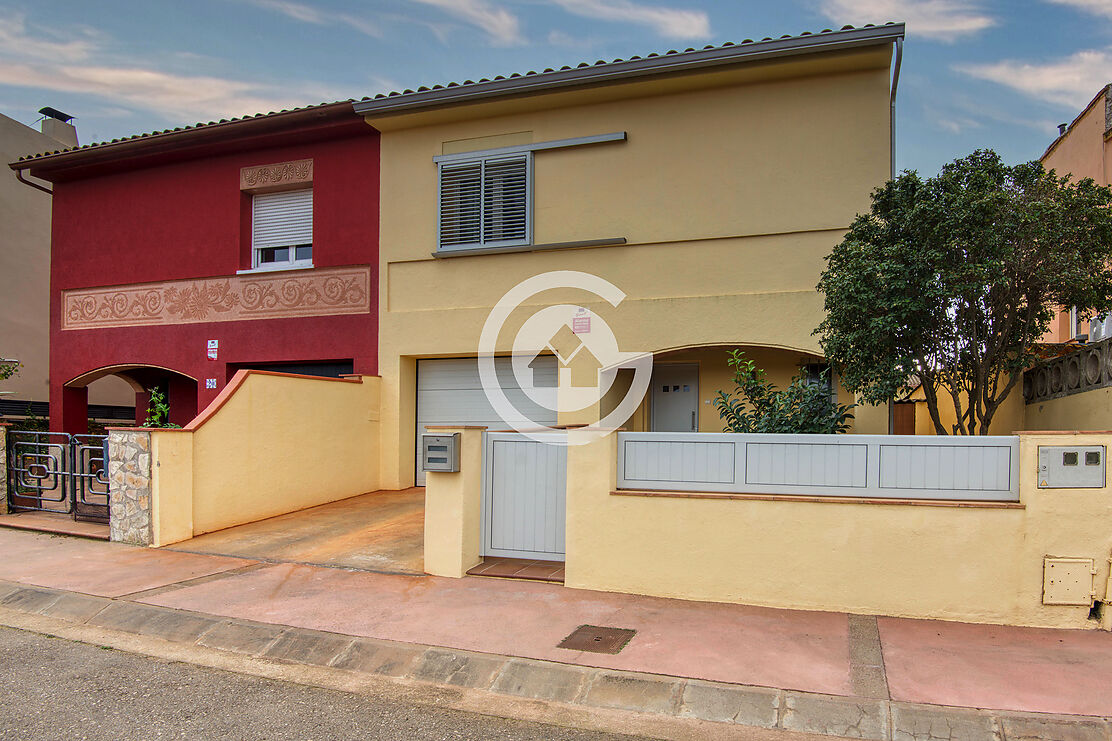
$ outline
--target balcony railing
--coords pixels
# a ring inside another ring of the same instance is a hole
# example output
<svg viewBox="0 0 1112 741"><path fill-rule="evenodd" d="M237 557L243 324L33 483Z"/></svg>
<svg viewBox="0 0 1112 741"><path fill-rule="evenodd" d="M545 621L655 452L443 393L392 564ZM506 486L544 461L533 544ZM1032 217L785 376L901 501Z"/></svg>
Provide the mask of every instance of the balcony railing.
<svg viewBox="0 0 1112 741"><path fill-rule="evenodd" d="M1112 338L1082 345L1068 354L1042 362L1025 372L1023 380L1023 393L1026 404L1042 402L1112 385Z"/></svg>

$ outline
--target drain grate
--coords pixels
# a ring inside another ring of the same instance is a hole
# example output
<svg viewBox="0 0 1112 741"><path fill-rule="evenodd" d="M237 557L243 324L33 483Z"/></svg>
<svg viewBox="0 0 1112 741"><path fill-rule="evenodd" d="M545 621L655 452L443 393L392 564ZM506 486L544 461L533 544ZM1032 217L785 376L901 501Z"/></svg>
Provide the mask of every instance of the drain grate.
<svg viewBox="0 0 1112 741"><path fill-rule="evenodd" d="M556 647L574 650L610 654L617 654L626 646L636 633L634 629L629 629L581 625L556 646Z"/></svg>

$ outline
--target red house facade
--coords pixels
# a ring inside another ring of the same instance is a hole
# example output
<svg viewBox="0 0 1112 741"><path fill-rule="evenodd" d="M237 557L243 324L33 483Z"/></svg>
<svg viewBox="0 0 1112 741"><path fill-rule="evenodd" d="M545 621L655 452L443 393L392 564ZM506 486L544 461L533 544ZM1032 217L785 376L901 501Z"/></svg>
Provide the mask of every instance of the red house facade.
<svg viewBox="0 0 1112 741"><path fill-rule="evenodd" d="M87 424L87 385L106 375L120 375L136 390L136 419L145 419L149 389L158 387L169 397L170 421L183 425L214 399L238 368L257 368L314 375L373 374L377 372L377 275L379 207L379 135L345 102L139 136L25 159L11 166L52 183L54 196L51 267L50 422L52 431L84 432Z"/></svg>

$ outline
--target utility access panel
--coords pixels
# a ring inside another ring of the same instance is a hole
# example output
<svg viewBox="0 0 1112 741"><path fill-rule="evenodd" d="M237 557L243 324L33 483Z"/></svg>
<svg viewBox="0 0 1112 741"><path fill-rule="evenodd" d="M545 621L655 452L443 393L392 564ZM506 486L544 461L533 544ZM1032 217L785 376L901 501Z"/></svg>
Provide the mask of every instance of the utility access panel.
<svg viewBox="0 0 1112 741"><path fill-rule="evenodd" d="M1104 488L1106 484L1106 451L1104 446L1038 446L1039 463L1038 488Z"/></svg>

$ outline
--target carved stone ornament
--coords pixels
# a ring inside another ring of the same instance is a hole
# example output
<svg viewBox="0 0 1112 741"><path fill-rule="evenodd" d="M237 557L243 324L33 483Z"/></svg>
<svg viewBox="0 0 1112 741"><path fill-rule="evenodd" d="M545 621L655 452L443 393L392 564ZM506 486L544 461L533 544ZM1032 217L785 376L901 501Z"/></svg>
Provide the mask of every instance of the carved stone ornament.
<svg viewBox="0 0 1112 741"><path fill-rule="evenodd" d="M235 321L272 318L300 317L370 313L370 267L363 266L269 273L103 288L67 290L62 293L62 330Z"/></svg>
<svg viewBox="0 0 1112 741"><path fill-rule="evenodd" d="M240 189L249 192L264 192L268 190L282 190L297 186L311 186L313 179L313 159L308 159L266 165L245 167L240 170Z"/></svg>

